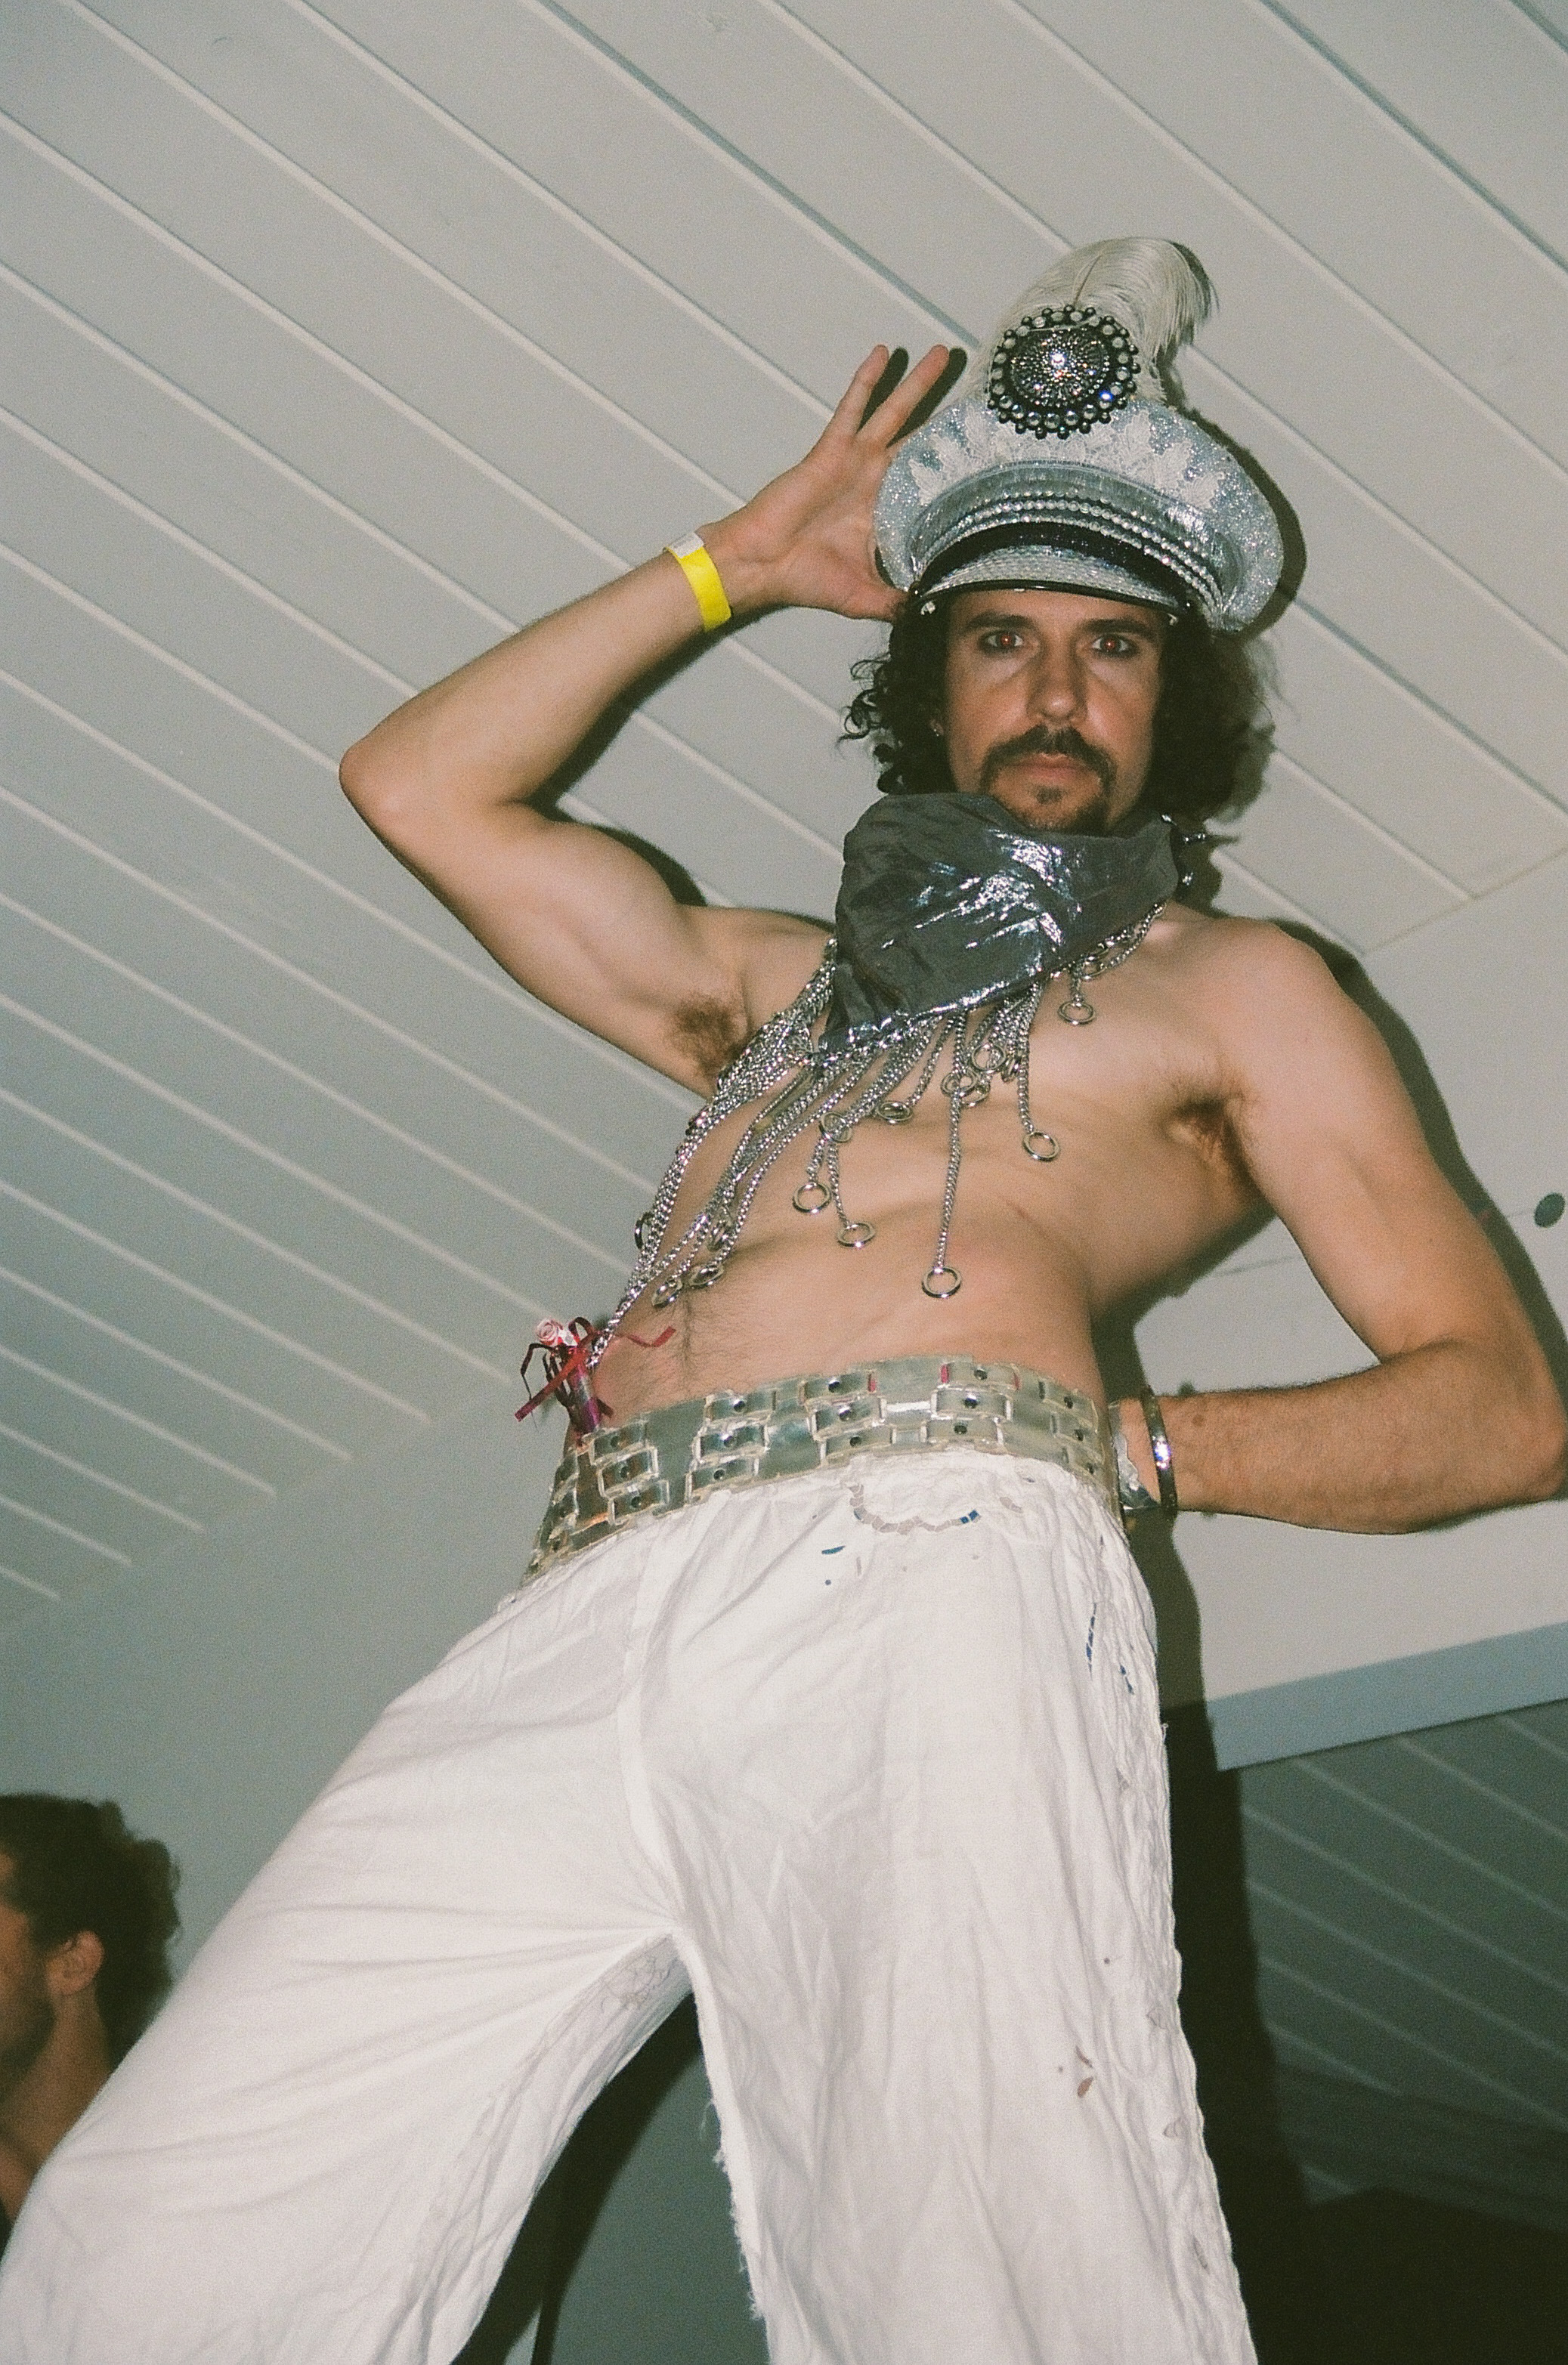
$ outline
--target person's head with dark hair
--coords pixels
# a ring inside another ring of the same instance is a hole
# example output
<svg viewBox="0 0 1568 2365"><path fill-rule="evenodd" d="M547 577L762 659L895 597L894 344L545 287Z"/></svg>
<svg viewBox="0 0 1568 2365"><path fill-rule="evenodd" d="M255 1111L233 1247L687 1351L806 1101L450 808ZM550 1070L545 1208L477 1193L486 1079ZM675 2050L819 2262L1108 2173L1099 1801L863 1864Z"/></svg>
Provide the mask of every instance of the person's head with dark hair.
<svg viewBox="0 0 1568 2365"><path fill-rule="evenodd" d="M117 1804L27 1793L0 1795L0 1900L24 1913L36 1945L46 1954L86 1930L96 1935L104 1954L94 1985L112 2061L118 2062L140 2033L171 1984L168 1948L180 1925L174 1897L179 1874L164 1844L133 1835Z"/></svg>
<svg viewBox="0 0 1568 2365"><path fill-rule="evenodd" d="M177 1870L162 1843L132 1834L115 1803L22 1793L0 1795L0 2207L12 2218L39 2167L140 2034L171 1983L168 1946L179 1925L174 1901Z"/></svg>
<svg viewBox="0 0 1568 2365"><path fill-rule="evenodd" d="M1260 680L1245 640L1278 600L1287 555L1273 502L1242 456L1184 407L1172 366L1212 308L1213 287L1195 255L1166 240L1126 238L1098 241L1058 258L1011 307L952 398L901 442L878 489L873 532L879 571L904 600L883 656L856 669L863 686L846 712L847 735L871 741L884 791L990 795L1024 825L1051 834L1116 833L1164 813L1191 832L1242 799L1260 734Z"/></svg>
<svg viewBox="0 0 1568 2365"><path fill-rule="evenodd" d="M1160 812L1193 829L1236 804L1249 784L1248 775L1264 718L1261 684L1249 645L1192 614L1170 618L1152 606L1142 611L1157 635L1158 689L1148 760L1134 811L1142 817ZM886 650L853 668L862 686L846 712L846 737L868 740L883 792L891 794L951 793L955 788L946 732L951 628L956 615L976 607L980 594L961 590L926 602L910 601L890 628ZM1119 608L1136 614L1136 602L1100 601L1111 622ZM1092 816L1074 819L1075 827L1097 826ZM1001 588L987 602L1007 604Z"/></svg>

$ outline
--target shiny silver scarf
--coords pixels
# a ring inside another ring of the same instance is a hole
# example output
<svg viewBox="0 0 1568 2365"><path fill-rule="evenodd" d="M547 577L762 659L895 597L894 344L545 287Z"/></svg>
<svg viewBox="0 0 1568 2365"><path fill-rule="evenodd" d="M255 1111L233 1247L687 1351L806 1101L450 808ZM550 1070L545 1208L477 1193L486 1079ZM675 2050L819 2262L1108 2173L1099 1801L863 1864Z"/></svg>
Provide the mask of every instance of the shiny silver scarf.
<svg viewBox="0 0 1568 2365"><path fill-rule="evenodd" d="M1029 1094L1030 1034L1051 978L1070 981L1058 1017L1081 1026L1096 1015L1084 987L1137 950L1165 902L1191 878L1175 850L1178 835L1164 818L1125 835L1056 835L1008 825L991 797L954 794L883 798L848 833L834 935L814 974L793 1003L767 1021L719 1078L711 1098L693 1119L653 1203L636 1227L637 1261L618 1307L596 1342L594 1361L644 1292L662 1308L720 1280L765 1179L790 1145L811 1132L817 1137L792 1205L806 1218L833 1212L839 1246L859 1251L875 1240L875 1226L852 1216L842 1191L841 1149L861 1123L906 1124L936 1078L949 1106L949 1157L935 1251L920 1287L934 1299L955 1295L962 1278L946 1260L961 1159L961 1116L1001 1082L1014 1086L1023 1153L1044 1164L1060 1155L1057 1138L1036 1123ZM665 1245L672 1209L694 1154L718 1123L760 1101L705 1205L674 1244Z"/></svg>

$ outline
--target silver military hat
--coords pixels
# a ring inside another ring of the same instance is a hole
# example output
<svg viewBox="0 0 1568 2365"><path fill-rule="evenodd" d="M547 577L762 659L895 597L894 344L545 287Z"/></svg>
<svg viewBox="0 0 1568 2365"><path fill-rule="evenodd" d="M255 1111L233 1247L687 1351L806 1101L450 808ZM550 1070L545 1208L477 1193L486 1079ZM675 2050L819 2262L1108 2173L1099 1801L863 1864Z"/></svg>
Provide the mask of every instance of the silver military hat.
<svg viewBox="0 0 1568 2365"><path fill-rule="evenodd" d="M1209 312L1213 291L1197 262L1166 241L1123 238L1070 252L1012 308L949 402L901 446L880 489L874 523L879 557L891 583L921 599L985 582L1091 590L1201 615L1220 631L1240 631L1263 611L1283 570L1282 541L1271 505L1226 448L1170 400L1160 373Z"/></svg>

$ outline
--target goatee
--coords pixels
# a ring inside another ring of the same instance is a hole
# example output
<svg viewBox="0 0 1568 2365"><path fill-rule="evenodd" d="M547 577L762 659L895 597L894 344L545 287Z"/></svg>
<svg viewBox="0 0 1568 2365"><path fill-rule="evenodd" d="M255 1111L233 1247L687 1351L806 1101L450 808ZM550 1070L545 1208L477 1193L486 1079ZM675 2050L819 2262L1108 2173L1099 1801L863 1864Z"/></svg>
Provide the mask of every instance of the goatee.
<svg viewBox="0 0 1568 2365"><path fill-rule="evenodd" d="M1070 819L1073 832L1104 835L1118 775L1114 760L1104 749L1092 745L1071 725L1057 731L1037 725L1026 733L998 744L983 758L980 774L980 792L991 793L999 776L1014 760L1032 756L1062 757L1073 759L1090 770L1100 782L1100 793ZM1040 801L1044 804L1050 801L1048 790Z"/></svg>

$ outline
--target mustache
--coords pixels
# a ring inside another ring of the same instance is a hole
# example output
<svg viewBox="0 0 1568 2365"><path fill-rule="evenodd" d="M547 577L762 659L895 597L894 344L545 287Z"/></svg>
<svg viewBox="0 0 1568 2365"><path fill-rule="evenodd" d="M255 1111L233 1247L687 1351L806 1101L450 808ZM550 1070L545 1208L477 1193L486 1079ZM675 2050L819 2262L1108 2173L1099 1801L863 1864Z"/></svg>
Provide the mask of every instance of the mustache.
<svg viewBox="0 0 1568 2365"><path fill-rule="evenodd" d="M1070 757L1084 765L1097 776L1103 790L1110 790L1117 780L1114 762L1103 749L1094 746L1071 726L1058 730L1037 725L1023 734L1002 742L988 751L981 767L981 790L988 792L1002 770L1014 759L1033 755Z"/></svg>

